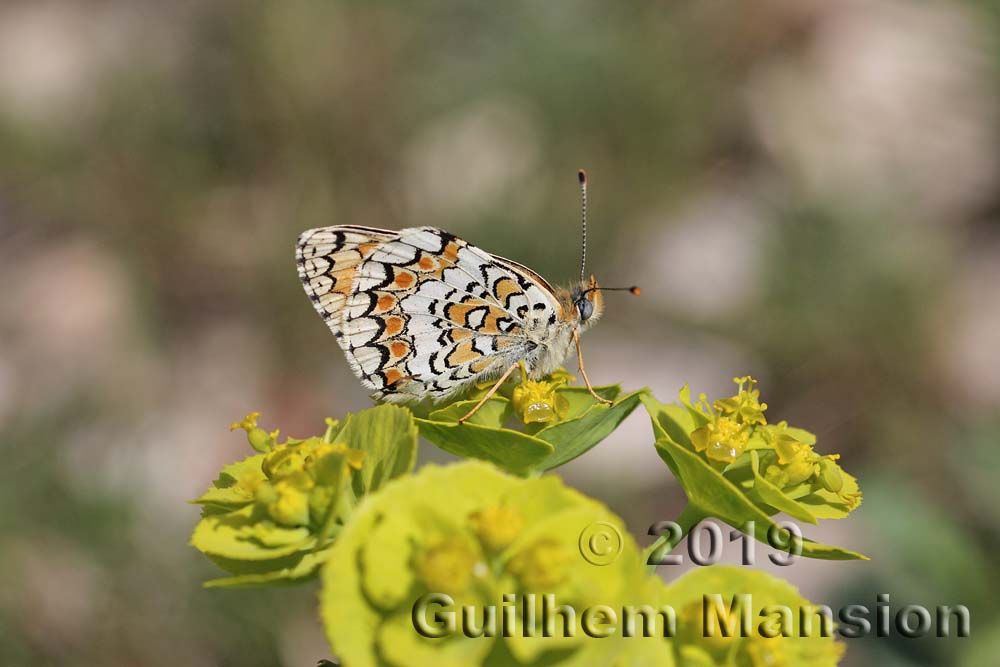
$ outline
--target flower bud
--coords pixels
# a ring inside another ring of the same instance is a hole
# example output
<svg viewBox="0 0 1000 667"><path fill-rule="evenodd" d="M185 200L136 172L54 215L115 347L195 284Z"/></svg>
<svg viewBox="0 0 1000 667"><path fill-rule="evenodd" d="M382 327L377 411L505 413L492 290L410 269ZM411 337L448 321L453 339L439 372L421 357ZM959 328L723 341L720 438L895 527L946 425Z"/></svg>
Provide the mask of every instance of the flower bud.
<svg viewBox="0 0 1000 667"><path fill-rule="evenodd" d="M275 499L268 505L268 513L275 522L285 526L303 526L309 524L309 490L311 483L302 478L291 477L282 479L273 484Z"/></svg>
<svg viewBox="0 0 1000 667"><path fill-rule="evenodd" d="M297 444L283 444L275 447L266 455L262 465L262 470L270 479L274 479L300 472L304 469L306 454L304 446Z"/></svg>
<svg viewBox="0 0 1000 667"><path fill-rule="evenodd" d="M257 426L257 418L262 414L259 412L251 412L240 422L235 422L230 425L230 432L239 428L245 430L249 444L256 451L263 453L269 452L274 445L280 431L276 430L270 434Z"/></svg>
<svg viewBox="0 0 1000 667"><path fill-rule="evenodd" d="M831 457L822 457L819 461L819 472L818 481L823 488L834 493L839 493L843 487L843 478L840 468Z"/></svg>

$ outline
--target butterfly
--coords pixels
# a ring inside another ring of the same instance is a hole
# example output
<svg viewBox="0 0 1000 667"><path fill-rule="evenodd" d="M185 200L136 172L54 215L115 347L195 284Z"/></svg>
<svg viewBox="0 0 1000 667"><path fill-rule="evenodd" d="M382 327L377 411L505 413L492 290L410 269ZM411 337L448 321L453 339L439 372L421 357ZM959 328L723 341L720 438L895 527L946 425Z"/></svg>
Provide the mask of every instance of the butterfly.
<svg viewBox="0 0 1000 667"><path fill-rule="evenodd" d="M539 379L558 369L575 344L580 371L588 389L600 402L611 403L596 394L584 368L579 335L599 319L603 311L602 292L617 289L639 293L637 288L601 288L593 276L586 277L586 173L580 169L583 240L580 281L568 288L556 288L534 271L518 263L487 252L443 230L424 226L393 231L354 225L340 225L310 229L299 236L296 252L298 273L307 295L338 341L353 372L376 399L390 402L441 401L457 396L471 386L495 380L493 387L460 422L472 416L522 363L531 379Z"/></svg>

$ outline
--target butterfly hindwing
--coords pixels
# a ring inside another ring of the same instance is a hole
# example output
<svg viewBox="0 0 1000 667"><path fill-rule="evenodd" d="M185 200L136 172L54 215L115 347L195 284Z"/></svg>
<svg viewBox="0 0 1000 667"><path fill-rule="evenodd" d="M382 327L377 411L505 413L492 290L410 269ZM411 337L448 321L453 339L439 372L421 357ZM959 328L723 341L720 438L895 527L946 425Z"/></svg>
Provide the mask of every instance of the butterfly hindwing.
<svg viewBox="0 0 1000 667"><path fill-rule="evenodd" d="M299 277L315 308L336 336L340 337L340 322L345 303L352 292L358 268L364 260L379 244L392 238L393 233L371 228L348 226L338 226L308 230L300 236L296 251Z"/></svg>
<svg viewBox="0 0 1000 667"><path fill-rule="evenodd" d="M499 375L512 363L524 358L536 347L528 332L538 322L554 323L560 309L548 283L519 264L491 255L448 233L431 227L405 229L397 232L354 226L335 226L307 231L301 236L297 254L300 277L317 310L337 337L354 372L378 398L389 400L418 400L427 396L437 399L447 397L470 385Z"/></svg>

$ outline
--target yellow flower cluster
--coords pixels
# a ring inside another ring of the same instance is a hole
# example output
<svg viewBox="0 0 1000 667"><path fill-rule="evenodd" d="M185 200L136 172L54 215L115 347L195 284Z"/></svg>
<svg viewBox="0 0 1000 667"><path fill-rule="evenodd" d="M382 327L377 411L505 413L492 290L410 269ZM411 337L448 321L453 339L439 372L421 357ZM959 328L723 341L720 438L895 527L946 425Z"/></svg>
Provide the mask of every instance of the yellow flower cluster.
<svg viewBox="0 0 1000 667"><path fill-rule="evenodd" d="M846 491L844 474L837 462L839 455L820 455L813 450L815 436L805 431L791 427L784 421L769 425L764 414L768 406L760 401L760 391L755 388L756 380L749 376L733 378L738 387L736 395L709 403L704 394L700 395L697 403L691 404L686 388L681 397L684 404L702 423L689 434L691 442L697 452L702 453L718 470L734 464L742 455L752 449L760 453L761 472L766 480L782 490L789 490L804 484L836 494L850 511L860 504L861 494L856 491Z"/></svg>
<svg viewBox="0 0 1000 667"><path fill-rule="evenodd" d="M695 406L711 420L690 434L691 441L697 451L704 452L710 460L725 463L732 463L746 450L753 428L758 425L766 425L766 420L763 414L767 408L766 404L759 401L759 391L752 386L757 383L751 376L733 379L739 388L737 395L715 401L709 409L705 394L699 395L699 403Z"/></svg>
<svg viewBox="0 0 1000 667"><path fill-rule="evenodd" d="M767 466L764 471L765 478L780 488L789 488L807 482L814 482L820 487L838 495L847 505L849 509L853 509L861 502L861 494L857 492L844 493L844 481L843 472L836 462L840 459L840 454L822 455L815 452L811 444L799 439L789 432L788 424L784 421L770 427L767 433L768 439L776 454L775 462Z"/></svg>
<svg viewBox="0 0 1000 667"><path fill-rule="evenodd" d="M559 421L565 418L569 410L569 403L565 397L560 395L557 390L563 387L576 378L561 369L549 376L549 380L535 381L527 379L527 375L522 364L522 378L520 383L514 387L512 394L512 402L516 413L524 424L538 423L549 423Z"/></svg>
<svg viewBox="0 0 1000 667"><path fill-rule="evenodd" d="M252 491L255 503L265 515L276 523L288 527L307 526L320 520L329 508L329 502L335 495L341 476L349 470L360 470L366 453L340 444L330 443L316 437L303 440L289 438L283 444L275 444L278 431L268 434L257 426L258 413L250 413L243 421L232 424L231 429L241 428L245 430L252 447L266 453L260 467L267 480L257 480Z"/></svg>

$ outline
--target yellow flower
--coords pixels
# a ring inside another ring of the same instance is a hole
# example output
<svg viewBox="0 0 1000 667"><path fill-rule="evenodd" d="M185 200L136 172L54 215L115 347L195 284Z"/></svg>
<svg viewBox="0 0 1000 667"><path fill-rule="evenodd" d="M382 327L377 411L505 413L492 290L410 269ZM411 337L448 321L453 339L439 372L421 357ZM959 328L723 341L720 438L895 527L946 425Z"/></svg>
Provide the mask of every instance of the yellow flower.
<svg viewBox="0 0 1000 667"><path fill-rule="evenodd" d="M709 459L731 463L745 450L750 434L749 429L728 417L718 417L714 422L697 429L689 435L697 451L704 452Z"/></svg>
<svg viewBox="0 0 1000 667"><path fill-rule="evenodd" d="M691 410L703 414L708 423L689 433L696 451L705 453L706 457L712 461L724 463L733 463L746 449L749 441L757 427L766 425L766 420L763 414L768 405L759 401L759 390L752 388L756 381L750 375L733 379L738 387L737 395L717 400L710 404L704 394L700 394L697 403L691 404L689 390L686 385L681 392L681 402Z"/></svg>
<svg viewBox="0 0 1000 667"><path fill-rule="evenodd" d="M766 419L763 414L768 404L759 402L760 391L752 387L758 382L750 376L745 376L732 379L738 385L738 392L735 396L718 400L713 403L714 409L723 415L732 417L742 424L751 425L766 425Z"/></svg>
<svg viewBox="0 0 1000 667"><path fill-rule="evenodd" d="M230 431L240 428L246 431L249 431L257 427L257 420L261 415L262 413L254 411L246 415L242 421L230 423Z"/></svg>
<svg viewBox="0 0 1000 667"><path fill-rule="evenodd" d="M334 444L324 443L315 447L306 459L307 464L313 463L318 460L329 454L338 454L344 456L346 466L351 469L360 470L366 457L366 452L360 450L347 447L347 445L340 443Z"/></svg>
<svg viewBox="0 0 1000 667"><path fill-rule="evenodd" d="M521 515L515 511L499 504L474 513L470 517L479 538L489 551L498 551L512 543L524 525L524 521Z"/></svg>
<svg viewBox="0 0 1000 667"><path fill-rule="evenodd" d="M777 456L777 464L769 466L765 472L765 477L782 489L799 484L815 477L820 470L820 462L823 457L815 453L811 445L798 439L787 432L788 424L783 421L778 424L768 427L769 440ZM832 484L833 482L833 472L829 472Z"/></svg>
<svg viewBox="0 0 1000 667"><path fill-rule="evenodd" d="M681 643L697 645L712 653L722 654L728 651L739 638L737 633L726 636L717 625L712 622L711 632L708 630L709 624L704 612L703 602L700 600L686 604L681 610L679 622L680 634L679 639Z"/></svg>
<svg viewBox="0 0 1000 667"><path fill-rule="evenodd" d="M512 397L514 408L523 423L547 423L557 421L564 418L569 408L569 404L566 398L557 394L557 389L565 384L565 380L545 381L535 381L525 380L513 388Z"/></svg>
<svg viewBox="0 0 1000 667"><path fill-rule="evenodd" d="M426 550L417 563L417 574L430 591L451 594L460 594L467 590L479 557L466 541L456 538L449 538Z"/></svg>
<svg viewBox="0 0 1000 667"><path fill-rule="evenodd" d="M567 566L572 557L563 544L551 539L542 539L513 558L509 565L509 570L521 580L524 590L531 591L545 591L559 584L565 579Z"/></svg>

